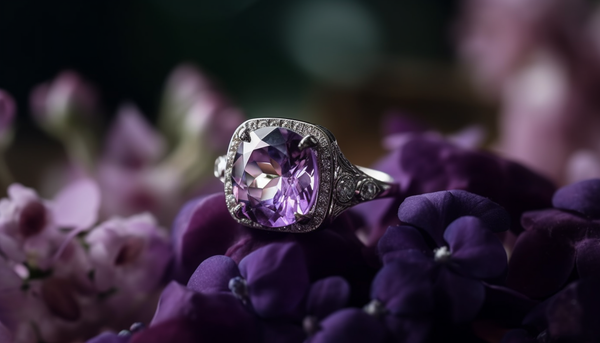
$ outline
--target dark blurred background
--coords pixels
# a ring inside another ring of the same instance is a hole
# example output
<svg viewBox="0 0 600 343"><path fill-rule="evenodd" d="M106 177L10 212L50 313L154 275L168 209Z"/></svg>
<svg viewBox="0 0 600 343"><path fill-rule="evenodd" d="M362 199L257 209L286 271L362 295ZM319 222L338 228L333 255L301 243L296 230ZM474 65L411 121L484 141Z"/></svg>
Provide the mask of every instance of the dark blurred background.
<svg viewBox="0 0 600 343"><path fill-rule="evenodd" d="M335 133L346 153L358 163L369 164L379 156L380 118L388 110L397 109L417 116L425 122L445 131L455 130L469 123L480 122L492 128L493 110L475 96L455 60L453 48L453 23L459 2L448 0L197 0L93 1L0 0L0 87L12 93L19 104L19 132L16 145L43 139L27 117L29 91L37 84L51 79L64 68L76 70L93 83L100 91L106 117L110 119L119 103L128 100L135 102L151 120L155 120L163 84L170 71L181 62L193 62L210 75L221 88L249 117L272 116L301 118L326 125Z"/></svg>

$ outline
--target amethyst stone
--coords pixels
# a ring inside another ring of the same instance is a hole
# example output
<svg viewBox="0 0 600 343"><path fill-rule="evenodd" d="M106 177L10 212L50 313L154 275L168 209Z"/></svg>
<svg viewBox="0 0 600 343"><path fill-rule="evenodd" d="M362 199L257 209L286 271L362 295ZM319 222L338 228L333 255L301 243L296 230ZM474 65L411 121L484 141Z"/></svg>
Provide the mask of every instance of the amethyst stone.
<svg viewBox="0 0 600 343"><path fill-rule="evenodd" d="M244 217L266 227L283 227L294 223L309 212L317 198L319 178L316 152L311 148L300 150L298 146L302 138L299 134L283 128L273 127L265 127L250 133L250 142L242 142L239 147L233 164L232 175L233 193L238 204L243 204L238 217Z"/></svg>

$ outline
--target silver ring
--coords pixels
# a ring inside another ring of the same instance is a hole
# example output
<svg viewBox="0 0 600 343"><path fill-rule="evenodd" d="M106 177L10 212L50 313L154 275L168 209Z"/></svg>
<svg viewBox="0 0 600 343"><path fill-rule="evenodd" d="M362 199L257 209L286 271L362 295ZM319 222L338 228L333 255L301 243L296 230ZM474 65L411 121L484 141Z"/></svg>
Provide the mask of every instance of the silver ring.
<svg viewBox="0 0 600 343"><path fill-rule="evenodd" d="M347 209L357 204L398 194L399 186L387 173L353 165L343 155L333 134L324 127L296 120L279 118L249 119L237 128L230 142L227 155L221 156L215 161L215 174L225 185L225 195L227 207L233 218L242 225L264 230L299 233L312 231L331 221Z"/></svg>

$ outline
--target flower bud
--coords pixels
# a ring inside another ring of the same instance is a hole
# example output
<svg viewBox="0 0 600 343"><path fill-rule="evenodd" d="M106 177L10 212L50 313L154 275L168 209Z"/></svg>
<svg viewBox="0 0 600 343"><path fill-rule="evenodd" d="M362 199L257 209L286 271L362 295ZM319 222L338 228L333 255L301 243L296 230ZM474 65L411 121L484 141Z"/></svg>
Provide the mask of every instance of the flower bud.
<svg viewBox="0 0 600 343"><path fill-rule="evenodd" d="M64 133L73 123L90 116L95 112L97 96L95 89L89 84L78 74L72 71L63 71L54 80L37 86L32 92L30 98L30 104L32 112L37 121L52 133L56 134Z"/></svg>

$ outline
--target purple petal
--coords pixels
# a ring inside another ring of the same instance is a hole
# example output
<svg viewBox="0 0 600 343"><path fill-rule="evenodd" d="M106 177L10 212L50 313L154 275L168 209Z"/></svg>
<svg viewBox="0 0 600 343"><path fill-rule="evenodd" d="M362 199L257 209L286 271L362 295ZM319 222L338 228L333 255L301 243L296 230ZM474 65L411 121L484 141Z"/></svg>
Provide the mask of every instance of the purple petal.
<svg viewBox="0 0 600 343"><path fill-rule="evenodd" d="M289 234L274 232L251 229L226 250L225 255L231 258L238 263L245 257L254 251L267 245L272 243L293 241L294 239Z"/></svg>
<svg viewBox="0 0 600 343"><path fill-rule="evenodd" d="M131 340L131 336L120 336L114 333L106 332L105 332L86 342L89 343L127 343Z"/></svg>
<svg viewBox="0 0 600 343"><path fill-rule="evenodd" d="M299 245L292 243L274 243L259 249L246 256L239 264L240 272L246 279L248 283L248 291L251 302L257 314L264 318L271 318L296 315L300 304L308 290L309 284L309 278L302 250Z"/></svg>
<svg viewBox="0 0 600 343"><path fill-rule="evenodd" d="M119 108L117 117L109 131L106 141L104 156L108 161L128 169L137 170L152 163L157 161L164 153L165 143L161 136L146 120L137 108L132 104L126 104Z"/></svg>
<svg viewBox="0 0 600 343"><path fill-rule="evenodd" d="M308 339L308 343L357 343L361 342L370 343L384 342L386 335L385 329L381 323L375 318L358 309L343 309L333 314L326 318L320 323L321 329L313 336Z"/></svg>
<svg viewBox="0 0 600 343"><path fill-rule="evenodd" d="M88 179L81 179L73 182L66 187L55 197L53 210L55 225L66 228L71 228L76 230L90 228L97 220L101 197L99 188L95 181Z"/></svg>
<svg viewBox="0 0 600 343"><path fill-rule="evenodd" d="M586 279L590 278L599 279L600 277L600 239L587 239L580 242L576 245L576 264L578 273L581 279Z"/></svg>
<svg viewBox="0 0 600 343"><path fill-rule="evenodd" d="M0 342L8 342L6 343L14 342L13 335L9 329L5 326L4 326L2 322L0 322ZM97 343L102 343L100 342L94 342ZM113 342L116 343L121 343L119 342Z"/></svg>
<svg viewBox="0 0 600 343"><path fill-rule="evenodd" d="M551 199L557 187L551 181L544 177L517 163L504 160L503 165L506 173L507 185L503 187L499 195L494 197L494 200L504 207L510 214L514 221L518 223L522 214L527 211L542 209L551 207ZM512 225L511 230L517 229L517 225ZM519 226L518 231L522 231Z"/></svg>
<svg viewBox="0 0 600 343"><path fill-rule="evenodd" d="M208 293L229 292L228 284L230 279L240 275L240 274L237 264L229 257L221 255L216 255L204 260L198 267L194 273L190 278L187 285L188 288L197 292L208 294Z"/></svg>
<svg viewBox="0 0 600 343"><path fill-rule="evenodd" d="M320 320L345 306L349 299L350 293L350 285L342 278L338 276L332 276L315 282L310 288L307 300L307 314L317 317Z"/></svg>
<svg viewBox="0 0 600 343"><path fill-rule="evenodd" d="M243 235L247 233L247 229L235 222L227 210L223 192L201 197L188 202L180 212L174 222L172 233L172 240L174 247L175 260L174 264L175 280L186 283L201 262L211 256L224 254L231 245Z"/></svg>
<svg viewBox="0 0 600 343"><path fill-rule="evenodd" d="M567 339L574 342L597 342L600 338L600 303L600 296L598 292L600 284L597 280L591 281L587 280L570 284L549 302L546 314L548 319L548 331L552 337Z"/></svg>
<svg viewBox="0 0 600 343"><path fill-rule="evenodd" d="M409 197L400 206L398 213L400 220L404 223L412 225L422 229L429 233L439 246L444 246L443 236L445 229L451 222L460 217L465 216L473 216L482 220L488 228L494 232L498 232L507 230L510 224L509 217L505 210L497 204L483 197L465 191L457 190L444 191Z"/></svg>
<svg viewBox="0 0 600 343"><path fill-rule="evenodd" d="M569 210L581 213L589 218L600 219L600 179L592 179L578 182L561 188L554 194L552 200L553 206L560 209Z"/></svg>
<svg viewBox="0 0 600 343"><path fill-rule="evenodd" d="M453 322L458 323L470 321L475 317L480 310L483 304L485 295L484 287L481 281L463 277L443 267L439 269L439 274L434 286L434 291L436 303L436 309L440 311L439 314L443 317L449 317Z"/></svg>
<svg viewBox="0 0 600 343"><path fill-rule="evenodd" d="M433 262L428 258L416 251L404 251L405 254L411 254L411 258L400 259L387 263L374 278L371 291L371 298L381 301L392 314L397 315L411 315L429 313L433 309L432 282L431 284Z"/></svg>
<svg viewBox="0 0 600 343"><path fill-rule="evenodd" d="M576 250L570 238L564 234L564 230L558 229L554 230L533 230L523 232L518 238L509 262L509 266L506 284L520 293L533 298L541 298L552 294L559 290L566 282L574 267Z"/></svg>
<svg viewBox="0 0 600 343"><path fill-rule="evenodd" d="M506 253L502 244L498 238L486 227L484 222L478 218L469 216L465 216L456 220L449 225L444 234L444 238L449 245L453 264L462 275L478 279L488 279L500 276L506 270L507 264L507 260Z"/></svg>
<svg viewBox="0 0 600 343"><path fill-rule="evenodd" d="M181 285L174 281L171 281L163 291L160 298L156 311L152 320L151 325L156 325L176 318L189 317L195 311L193 299L201 293L197 293Z"/></svg>
<svg viewBox="0 0 600 343"><path fill-rule="evenodd" d="M475 149L481 146L483 142L488 134L485 128L481 125L473 124L462 129L454 133L447 137L448 141L452 143L458 147L468 149Z"/></svg>
<svg viewBox="0 0 600 343"><path fill-rule="evenodd" d="M586 231L592 234L596 231L600 229L600 223L593 221L591 221L578 215L558 209L547 209L543 210L531 211L524 213L521 219L521 222L525 230L546 229L557 230L561 231L561 235L564 235L574 241L580 240L586 237Z"/></svg>
<svg viewBox="0 0 600 343"><path fill-rule="evenodd" d="M207 341L240 342L253 341L259 336L257 324L255 317L240 301L231 294L220 293L207 295L190 290L172 281L167 287L162 295L154 318L148 328L133 336L132 342L148 343L153 342L190 342Z"/></svg>
<svg viewBox="0 0 600 343"><path fill-rule="evenodd" d="M385 258L390 252L394 252L402 250L416 250L425 253L429 253L432 249L428 246L419 230L410 226L405 225L401 226L395 226L389 227L379 241L378 246L379 255L386 264L389 260Z"/></svg>

